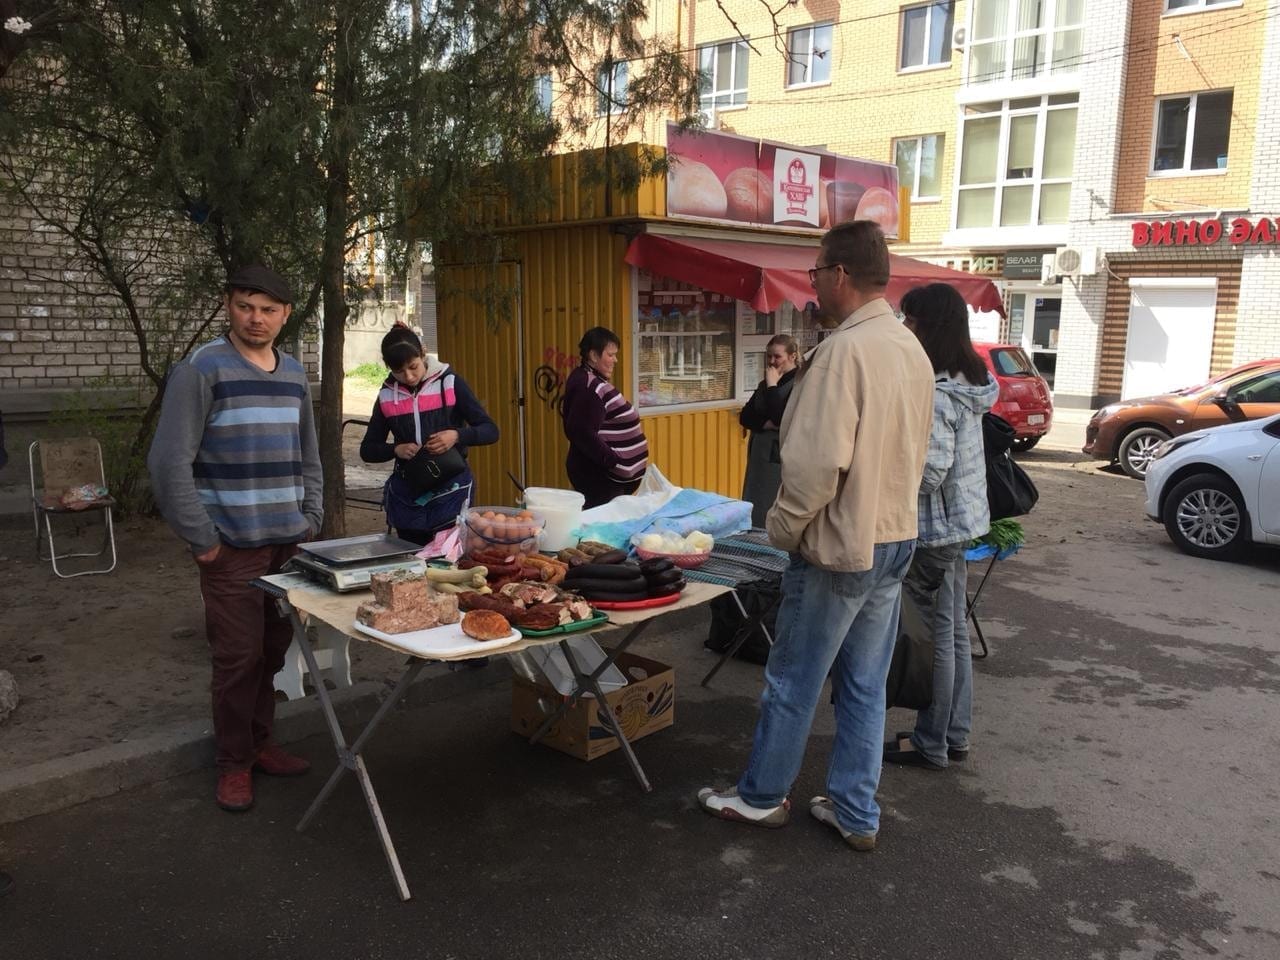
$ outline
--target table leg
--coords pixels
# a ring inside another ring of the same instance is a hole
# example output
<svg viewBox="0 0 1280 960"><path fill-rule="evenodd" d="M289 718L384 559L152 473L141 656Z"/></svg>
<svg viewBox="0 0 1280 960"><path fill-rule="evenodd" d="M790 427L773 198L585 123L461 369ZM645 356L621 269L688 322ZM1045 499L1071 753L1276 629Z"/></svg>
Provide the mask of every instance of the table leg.
<svg viewBox="0 0 1280 960"><path fill-rule="evenodd" d="M583 674L569 644L562 640L560 646L575 677L579 691L585 685L596 698L597 714L613 732L633 773L644 792L652 792L652 787L628 739L622 729L620 721L615 717L596 678L600 671L595 671L592 675ZM610 659L616 659L616 651Z"/></svg>
<svg viewBox="0 0 1280 960"><path fill-rule="evenodd" d="M401 900L407 902L411 895L393 843L360 751L378 725L400 699L426 661L414 659L392 693L383 703L352 746L348 747L334 708L320 674L313 649L307 637L305 628L297 614L285 600L279 600L282 610L286 610L293 624L294 633L309 670L317 680L316 691L340 763L298 824L296 830L302 833L331 793L344 772L351 770L357 777Z"/></svg>
<svg viewBox="0 0 1280 960"><path fill-rule="evenodd" d="M568 696L564 697L557 710L546 718L530 739L530 744L536 744L573 705L587 692L591 692L603 708L608 704L598 682L599 678L640 635L652 619L636 622L612 652L607 651L604 661L589 675L581 672L567 642L562 640L560 646L575 677L575 688ZM634 774L645 792L651 792L652 788L625 735L609 709L600 709L600 715L607 718L608 725L617 737Z"/></svg>
<svg viewBox="0 0 1280 960"><path fill-rule="evenodd" d="M763 620L776 604L772 604L759 616L753 617L748 614L736 589L731 589L730 594L733 598L744 621L744 625L739 629L733 641L722 653L718 661L704 677L699 684L704 687L708 686L709 682L730 658L735 655L754 631L758 629L764 636L769 646L773 646L773 639Z"/></svg>

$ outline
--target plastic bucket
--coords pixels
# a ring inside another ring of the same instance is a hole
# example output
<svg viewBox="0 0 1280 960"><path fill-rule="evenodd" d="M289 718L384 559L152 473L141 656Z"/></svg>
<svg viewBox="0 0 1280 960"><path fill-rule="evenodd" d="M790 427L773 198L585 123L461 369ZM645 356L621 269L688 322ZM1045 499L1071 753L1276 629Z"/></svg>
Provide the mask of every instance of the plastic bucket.
<svg viewBox="0 0 1280 960"><path fill-rule="evenodd" d="M576 541L571 532L579 526L585 499L583 495L575 491L540 487L530 487L525 489L524 498L526 508L535 512L546 521L542 534L541 549L553 552L575 545Z"/></svg>

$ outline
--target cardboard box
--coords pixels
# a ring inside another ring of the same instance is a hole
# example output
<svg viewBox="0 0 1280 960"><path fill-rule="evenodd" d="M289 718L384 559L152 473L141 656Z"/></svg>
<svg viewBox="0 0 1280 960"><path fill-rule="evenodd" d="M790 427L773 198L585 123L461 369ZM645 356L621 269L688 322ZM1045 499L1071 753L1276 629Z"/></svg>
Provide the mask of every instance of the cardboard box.
<svg viewBox="0 0 1280 960"><path fill-rule="evenodd" d="M606 704L620 722L624 733L631 742L672 725L674 718L674 669L666 664L624 652L618 657L617 665L629 681L627 686L606 693ZM599 705L594 697L584 697L566 711L551 729L539 742L581 759L591 760L618 749L620 744L598 715ZM511 730L527 739L539 729L546 716L539 707L539 699L556 709L564 698L550 686L533 683L517 675L513 678Z"/></svg>

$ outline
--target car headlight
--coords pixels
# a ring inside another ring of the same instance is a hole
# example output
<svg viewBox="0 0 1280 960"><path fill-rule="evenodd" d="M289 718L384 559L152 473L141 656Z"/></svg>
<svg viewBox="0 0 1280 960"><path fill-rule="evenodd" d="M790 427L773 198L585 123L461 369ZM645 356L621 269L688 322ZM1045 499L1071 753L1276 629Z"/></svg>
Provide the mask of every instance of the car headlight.
<svg viewBox="0 0 1280 960"><path fill-rule="evenodd" d="M1158 460L1168 455L1174 451L1187 445L1197 442L1204 438L1200 436L1184 436L1165 441L1158 446L1153 453L1153 460Z"/></svg>
<svg viewBox="0 0 1280 960"><path fill-rule="evenodd" d="M1095 413L1091 419L1093 421L1100 421L1113 415L1122 408L1121 404L1117 403L1105 406L1101 408Z"/></svg>

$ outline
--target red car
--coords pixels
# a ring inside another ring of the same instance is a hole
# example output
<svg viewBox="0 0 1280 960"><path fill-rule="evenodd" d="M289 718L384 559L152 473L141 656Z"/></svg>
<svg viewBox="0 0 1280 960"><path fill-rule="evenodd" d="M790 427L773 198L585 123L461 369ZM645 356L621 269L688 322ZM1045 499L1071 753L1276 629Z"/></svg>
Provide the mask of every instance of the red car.
<svg viewBox="0 0 1280 960"><path fill-rule="evenodd" d="M1000 392L992 412L1006 420L1015 430L1016 438L1013 449L1018 452L1030 449L1049 431L1052 424L1053 410L1051 395L1048 386L1022 348L1018 345L975 342L973 346L985 362L999 384Z"/></svg>

